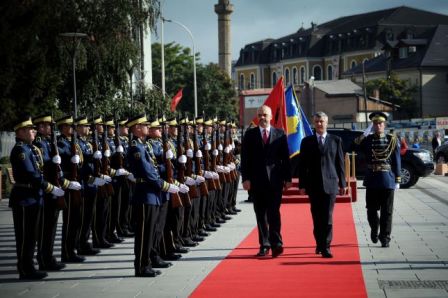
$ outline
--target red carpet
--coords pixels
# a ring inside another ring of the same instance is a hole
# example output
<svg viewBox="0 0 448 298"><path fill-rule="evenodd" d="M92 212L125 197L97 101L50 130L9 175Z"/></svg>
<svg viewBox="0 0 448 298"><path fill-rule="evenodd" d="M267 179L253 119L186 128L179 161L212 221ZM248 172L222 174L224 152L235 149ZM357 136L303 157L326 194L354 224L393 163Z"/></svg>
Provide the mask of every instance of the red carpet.
<svg viewBox="0 0 448 298"><path fill-rule="evenodd" d="M309 204L287 204L282 206L282 233L285 250L283 255L275 259L268 257L254 257L258 250L258 238L256 228L251 232L246 239L223 260L204 280L192 294L191 297L358 297L367 297L359 257L356 234L352 214L351 204L336 204L334 214L334 230L332 248L334 259L325 259L314 253L315 245L312 233L312 222Z"/></svg>

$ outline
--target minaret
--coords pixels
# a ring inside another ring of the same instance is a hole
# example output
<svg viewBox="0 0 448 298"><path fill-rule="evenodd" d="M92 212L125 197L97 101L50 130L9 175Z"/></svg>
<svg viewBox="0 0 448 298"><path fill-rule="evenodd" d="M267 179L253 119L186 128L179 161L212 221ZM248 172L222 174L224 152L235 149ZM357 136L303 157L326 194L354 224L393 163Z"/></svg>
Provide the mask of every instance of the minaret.
<svg viewBox="0 0 448 298"><path fill-rule="evenodd" d="M215 11L218 16L218 29L219 51L219 65L231 78L231 63L232 59L231 52L231 37L230 16L234 8L232 4L230 4L230 0L219 0L218 4L215 5Z"/></svg>

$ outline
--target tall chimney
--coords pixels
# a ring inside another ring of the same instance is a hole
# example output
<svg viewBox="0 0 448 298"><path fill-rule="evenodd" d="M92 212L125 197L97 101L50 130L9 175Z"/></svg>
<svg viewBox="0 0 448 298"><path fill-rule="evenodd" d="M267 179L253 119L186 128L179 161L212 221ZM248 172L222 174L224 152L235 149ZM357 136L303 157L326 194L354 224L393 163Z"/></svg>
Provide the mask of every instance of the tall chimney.
<svg viewBox="0 0 448 298"><path fill-rule="evenodd" d="M231 58L232 60L231 51L231 27L230 16L234 9L234 6L230 2L230 0L219 0L218 4L215 5L215 12L218 16L218 29L219 51L219 65L231 78Z"/></svg>

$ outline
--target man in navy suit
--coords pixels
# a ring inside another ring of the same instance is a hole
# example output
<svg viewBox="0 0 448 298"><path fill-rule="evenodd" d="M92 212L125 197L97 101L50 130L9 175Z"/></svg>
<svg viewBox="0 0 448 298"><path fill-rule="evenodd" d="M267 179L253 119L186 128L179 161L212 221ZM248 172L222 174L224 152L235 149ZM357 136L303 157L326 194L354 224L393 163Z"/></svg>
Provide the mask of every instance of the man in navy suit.
<svg viewBox="0 0 448 298"><path fill-rule="evenodd" d="M342 141L338 136L327 134L328 116L323 112L317 112L313 117L313 121L315 129L315 134L304 138L301 143L299 169L299 190L301 194L307 193L310 199L314 230L313 231L316 243L316 253L321 255L325 258L333 258L330 248L333 233L332 216L337 193L344 194L346 191L346 185L344 169L344 156L342 146Z"/></svg>
<svg viewBox="0 0 448 298"><path fill-rule="evenodd" d="M270 122L272 118L272 110L267 106L263 105L258 109L257 114L259 121L259 126L251 129L246 132L242 145L241 162L241 169L243 185L244 190L251 191L251 196L253 199L258 228L260 249L257 256L266 256L269 252L272 247L272 257L276 257L283 253L283 244L280 230L281 230L280 208L282 193L282 189L291 187L291 174L287 139L284 131L270 126Z"/></svg>

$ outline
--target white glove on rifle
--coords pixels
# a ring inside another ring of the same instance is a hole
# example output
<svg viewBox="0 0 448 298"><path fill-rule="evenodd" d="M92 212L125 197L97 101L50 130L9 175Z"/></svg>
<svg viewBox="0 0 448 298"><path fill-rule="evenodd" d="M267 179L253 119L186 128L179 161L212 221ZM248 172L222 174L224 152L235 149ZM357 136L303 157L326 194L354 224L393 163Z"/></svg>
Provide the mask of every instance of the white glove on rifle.
<svg viewBox="0 0 448 298"><path fill-rule="evenodd" d="M60 155L56 155L52 158L52 162L55 164L60 165L61 163L61 159Z"/></svg>
<svg viewBox="0 0 448 298"><path fill-rule="evenodd" d="M194 185L195 185L196 181L190 177L186 176L188 177L185 177L185 184L189 186Z"/></svg>
<svg viewBox="0 0 448 298"><path fill-rule="evenodd" d="M94 152L93 157L95 159L100 159L102 158L102 154L101 152L97 150L97 151Z"/></svg>
<svg viewBox="0 0 448 298"><path fill-rule="evenodd" d="M106 157L110 157L111 155L111 151L108 149L109 150L105 150L104 155Z"/></svg>
<svg viewBox="0 0 448 298"><path fill-rule="evenodd" d="M136 180L133 174L134 173L129 173L129 176L128 174L127 179L131 181L132 182L136 182Z"/></svg>
<svg viewBox="0 0 448 298"><path fill-rule="evenodd" d="M213 179L214 177L213 173L209 171L205 171L204 173L204 177L207 179Z"/></svg>
<svg viewBox="0 0 448 298"><path fill-rule="evenodd" d="M112 178L110 176L106 175L101 175L101 177L104 181L105 180L106 183L110 183L112 180Z"/></svg>
<svg viewBox="0 0 448 298"><path fill-rule="evenodd" d="M184 184L180 184L179 187L179 192L184 193L188 193L189 189L189 187Z"/></svg>
<svg viewBox="0 0 448 298"><path fill-rule="evenodd" d="M64 190L61 189L61 188L54 186L53 190L51 192L52 195L56 197L59 197L64 196L64 192L65 194Z"/></svg>
<svg viewBox="0 0 448 298"><path fill-rule="evenodd" d="M201 150L198 150L195 155L197 159L198 158L202 158L203 157L202 152Z"/></svg>
<svg viewBox="0 0 448 298"><path fill-rule="evenodd" d="M116 152L119 153L123 153L124 151L124 149L122 145L120 145L116 148Z"/></svg>
<svg viewBox="0 0 448 298"><path fill-rule="evenodd" d="M222 167L224 168L224 172L226 173L230 173L231 169L230 171L230 168L227 166Z"/></svg>
<svg viewBox="0 0 448 298"><path fill-rule="evenodd" d="M119 177L117 176L122 176L129 175L129 172L126 170L122 168L118 169L117 168L115 175L115 176Z"/></svg>
<svg viewBox="0 0 448 298"><path fill-rule="evenodd" d="M96 176L92 184L96 186L102 186L107 182L104 179L97 177Z"/></svg>
<svg viewBox="0 0 448 298"><path fill-rule="evenodd" d="M219 174L216 172L211 172L213 175L213 179L216 179L214 180L219 179Z"/></svg>
<svg viewBox="0 0 448 298"><path fill-rule="evenodd" d="M401 189L400 188L400 183L396 183L395 186L395 190Z"/></svg>
<svg viewBox="0 0 448 298"><path fill-rule="evenodd" d="M219 153L217 149L214 149L212 153L214 156L218 156Z"/></svg>
<svg viewBox="0 0 448 298"><path fill-rule="evenodd" d="M205 182L205 178L203 176L197 175L196 179L196 183L199 184Z"/></svg>
<svg viewBox="0 0 448 298"><path fill-rule="evenodd" d="M186 152L186 156L189 158L193 158L194 154L193 156L193 150L192 149L188 149Z"/></svg>
<svg viewBox="0 0 448 298"><path fill-rule="evenodd" d="M223 148L222 144L219 144L218 149L220 151L224 150L223 149Z"/></svg>
<svg viewBox="0 0 448 298"><path fill-rule="evenodd" d="M166 153L165 154L166 159L170 160L173 159L174 155L171 149L168 149Z"/></svg>
<svg viewBox="0 0 448 298"><path fill-rule="evenodd" d="M371 122L367 128L363 133L363 134L366 138L370 133L372 129L373 125L373 122Z"/></svg>
<svg viewBox="0 0 448 298"><path fill-rule="evenodd" d="M224 148L224 151L227 155L230 151L230 147L228 146Z"/></svg>
<svg viewBox="0 0 448 298"><path fill-rule="evenodd" d="M220 173L224 173L225 172L223 166L217 165L216 168L217 172Z"/></svg>
<svg viewBox="0 0 448 298"><path fill-rule="evenodd" d="M81 188L81 184L79 182L75 181L70 181L69 186L68 184L68 189L75 190L80 190Z"/></svg>
<svg viewBox="0 0 448 298"><path fill-rule="evenodd" d="M80 156L76 154L75 156L74 154L71 158L71 162L74 164L79 164L80 162Z"/></svg>
<svg viewBox="0 0 448 298"><path fill-rule="evenodd" d="M179 192L179 187L174 184L170 184L168 189L168 193L174 194Z"/></svg>
<svg viewBox="0 0 448 298"><path fill-rule="evenodd" d="M187 160L187 157L184 155L182 155L178 158L178 162L182 164L185 164Z"/></svg>
<svg viewBox="0 0 448 298"><path fill-rule="evenodd" d="M204 149L208 151L211 150L211 145L212 144L208 143L204 146Z"/></svg>

